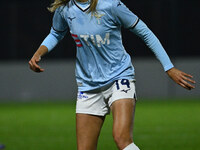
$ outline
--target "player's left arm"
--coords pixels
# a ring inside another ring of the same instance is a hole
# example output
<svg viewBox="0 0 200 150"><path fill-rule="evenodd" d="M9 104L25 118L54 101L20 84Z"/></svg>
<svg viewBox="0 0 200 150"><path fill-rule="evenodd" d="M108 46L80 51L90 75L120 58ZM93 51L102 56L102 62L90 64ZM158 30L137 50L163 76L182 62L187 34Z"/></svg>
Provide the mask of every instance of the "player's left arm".
<svg viewBox="0 0 200 150"><path fill-rule="evenodd" d="M116 24L124 27L130 29L130 31L134 33L140 37L146 44L151 50L155 55L162 65L164 69L171 79L175 81L176 83L189 90L195 88L195 87L188 82L195 83L192 76L181 71L175 68L165 50L162 45L158 39L153 33L142 20L141 20L132 12L119 0L113 0L112 11L113 16L115 17L116 23Z"/></svg>
<svg viewBox="0 0 200 150"><path fill-rule="evenodd" d="M162 45L158 39L154 34L147 26L143 21L139 20L137 24L132 28L130 30L140 37L152 51L155 55L162 65L164 69L170 78L178 84L183 87L189 90L196 88L194 86L189 83L193 83L194 85L195 81L191 79L194 77L193 76L189 74L183 72L175 68L172 63L170 59Z"/></svg>

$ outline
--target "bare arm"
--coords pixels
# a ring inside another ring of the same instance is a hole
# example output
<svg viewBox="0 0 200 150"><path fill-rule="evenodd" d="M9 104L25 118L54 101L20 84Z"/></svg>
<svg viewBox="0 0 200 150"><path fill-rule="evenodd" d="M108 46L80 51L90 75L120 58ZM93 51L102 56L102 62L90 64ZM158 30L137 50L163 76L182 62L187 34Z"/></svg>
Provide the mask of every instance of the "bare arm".
<svg viewBox="0 0 200 150"><path fill-rule="evenodd" d="M41 68L38 64L41 59L41 57L47 53L48 52L48 48L46 46L42 45L43 46L40 46L33 56L29 62L30 69L34 71L35 72L39 72L37 73L42 72L45 70Z"/></svg>
<svg viewBox="0 0 200 150"><path fill-rule="evenodd" d="M171 79L178 84L184 88L188 89L189 90L193 89L196 87L190 84L191 83L195 84L196 83L193 79L192 81L193 76L189 74L187 74L175 68L173 68L171 69L166 72Z"/></svg>

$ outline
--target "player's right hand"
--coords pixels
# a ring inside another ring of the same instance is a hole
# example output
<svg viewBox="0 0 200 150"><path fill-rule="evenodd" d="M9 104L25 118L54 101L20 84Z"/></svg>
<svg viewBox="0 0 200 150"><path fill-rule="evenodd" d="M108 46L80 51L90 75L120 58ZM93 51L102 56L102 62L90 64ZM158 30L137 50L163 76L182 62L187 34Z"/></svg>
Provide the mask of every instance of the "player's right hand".
<svg viewBox="0 0 200 150"><path fill-rule="evenodd" d="M195 86L193 85L191 85L196 83L192 78L194 77L191 75L186 73L179 70L175 68L173 68L169 70L168 69L167 73L172 80L184 88L190 90L195 88ZM193 84L190 84L191 83Z"/></svg>
<svg viewBox="0 0 200 150"><path fill-rule="evenodd" d="M30 69L34 71L34 72L41 73L39 72L44 72L44 68L43 70L38 64L41 59L41 57L40 56L36 56L34 55L29 62Z"/></svg>

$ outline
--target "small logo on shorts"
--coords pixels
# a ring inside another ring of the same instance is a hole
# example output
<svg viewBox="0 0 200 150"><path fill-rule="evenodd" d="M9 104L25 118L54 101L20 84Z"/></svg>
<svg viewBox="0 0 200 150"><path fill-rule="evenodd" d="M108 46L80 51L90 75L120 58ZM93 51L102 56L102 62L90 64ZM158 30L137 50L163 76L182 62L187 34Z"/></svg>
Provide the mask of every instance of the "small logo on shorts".
<svg viewBox="0 0 200 150"><path fill-rule="evenodd" d="M77 96L78 99L85 99L89 97L86 95L85 96L83 92L79 92Z"/></svg>
<svg viewBox="0 0 200 150"><path fill-rule="evenodd" d="M122 91L121 89L121 92L125 92L126 93L130 90L132 89L126 89L128 90L123 89Z"/></svg>

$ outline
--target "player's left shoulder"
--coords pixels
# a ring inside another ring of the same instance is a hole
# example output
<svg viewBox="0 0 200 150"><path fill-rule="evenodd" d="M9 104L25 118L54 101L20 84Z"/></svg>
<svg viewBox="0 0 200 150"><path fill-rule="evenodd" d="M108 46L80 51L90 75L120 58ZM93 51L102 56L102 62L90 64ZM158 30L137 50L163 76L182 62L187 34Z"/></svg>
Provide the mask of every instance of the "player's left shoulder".
<svg viewBox="0 0 200 150"><path fill-rule="evenodd" d="M110 0L112 1L112 5L113 7L117 7L121 5L122 4L121 0Z"/></svg>
<svg viewBox="0 0 200 150"><path fill-rule="evenodd" d="M113 0L98 0L98 2L99 6L105 8L103 9L110 8L111 8L113 3Z"/></svg>
<svg viewBox="0 0 200 150"><path fill-rule="evenodd" d="M110 10L114 9L119 8L122 6L124 6L123 2L120 1L122 0L99 0L99 4L104 7L105 10L107 7L107 10L111 9Z"/></svg>

